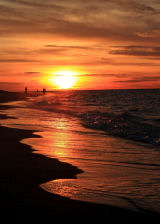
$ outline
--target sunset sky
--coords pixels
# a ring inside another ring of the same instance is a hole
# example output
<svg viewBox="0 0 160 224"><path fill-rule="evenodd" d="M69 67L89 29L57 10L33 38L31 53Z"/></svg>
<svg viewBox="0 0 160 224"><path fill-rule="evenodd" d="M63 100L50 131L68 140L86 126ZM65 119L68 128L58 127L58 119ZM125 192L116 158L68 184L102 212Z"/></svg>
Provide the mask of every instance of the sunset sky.
<svg viewBox="0 0 160 224"><path fill-rule="evenodd" d="M74 78L73 89L110 89L143 88L160 88L160 0L59 0L0 0L0 41L1 45L0 58L0 89L15 91L23 91L25 86L32 90L41 89L45 87L48 90L59 88L56 79L70 73Z"/></svg>

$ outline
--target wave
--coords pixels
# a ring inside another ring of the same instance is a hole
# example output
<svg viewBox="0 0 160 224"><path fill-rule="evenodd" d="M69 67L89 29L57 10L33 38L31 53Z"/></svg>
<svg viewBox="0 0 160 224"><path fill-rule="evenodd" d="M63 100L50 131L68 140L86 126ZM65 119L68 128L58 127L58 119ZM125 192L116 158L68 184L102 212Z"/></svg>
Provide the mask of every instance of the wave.
<svg viewBox="0 0 160 224"><path fill-rule="evenodd" d="M113 136L120 137L136 141L138 141L155 145L159 146L160 144L160 128L157 126L152 125L147 123L143 118L136 116L126 112L117 115L117 114L102 113L98 111L92 111L81 115L82 120L85 127L93 129L102 130L109 134Z"/></svg>
<svg viewBox="0 0 160 224"><path fill-rule="evenodd" d="M99 106L95 111L91 106L90 111L85 110L87 109L82 105L78 105L68 104L68 101L60 100L50 96L48 97L40 97L37 99L33 99L30 101L31 105L29 105L33 108L44 110L49 112L60 113L67 115L76 117L80 119L83 126L87 128L103 131L110 135L123 138L159 146L160 144L160 127L149 123L149 119L144 117L135 115L132 111L118 112L103 112L99 110Z"/></svg>
<svg viewBox="0 0 160 224"><path fill-rule="evenodd" d="M77 111L72 109L72 107L71 107L58 99L57 99L54 97L38 97L37 99L33 98L28 102L27 101L27 106L31 107L32 108L38 109L49 112L60 113L72 116L77 116Z"/></svg>

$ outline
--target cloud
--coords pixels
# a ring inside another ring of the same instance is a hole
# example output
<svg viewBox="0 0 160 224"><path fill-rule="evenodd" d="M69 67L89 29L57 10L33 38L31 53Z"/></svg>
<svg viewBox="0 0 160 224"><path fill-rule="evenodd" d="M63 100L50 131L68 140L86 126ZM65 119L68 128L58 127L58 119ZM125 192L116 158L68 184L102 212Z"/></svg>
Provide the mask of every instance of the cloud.
<svg viewBox="0 0 160 224"><path fill-rule="evenodd" d="M34 51L34 54L39 53L37 54L41 53L39 54L45 54L60 55L65 55L69 54L72 49L72 51L76 50L80 51L81 50L88 50L91 48L76 46L62 46L58 45L60 46L56 45L44 45L44 47Z"/></svg>
<svg viewBox="0 0 160 224"><path fill-rule="evenodd" d="M136 56L149 56L160 57L160 46L155 47L139 46L117 46L113 47L117 49L111 50L110 49L109 54L115 55L119 55Z"/></svg>
<svg viewBox="0 0 160 224"><path fill-rule="evenodd" d="M23 83L19 82L0 82L0 85L3 86L7 85L8 87L8 85L13 86L21 85Z"/></svg>
<svg viewBox="0 0 160 224"><path fill-rule="evenodd" d="M32 59L34 60L30 59L31 60L27 59L16 59L12 58L14 59L0 59L0 63L29 63L42 62L41 60L36 60Z"/></svg>
<svg viewBox="0 0 160 224"><path fill-rule="evenodd" d="M7 90L13 91L17 91L18 89L21 90L22 90L22 89L24 85L24 83L20 82L0 82L0 89L3 89L9 91Z"/></svg>
<svg viewBox="0 0 160 224"><path fill-rule="evenodd" d="M69 46L65 45L61 45L49 44L48 45L44 45L44 47L49 48L59 49L62 50L75 49L90 50L94 48L92 47L85 46L81 46L67 45Z"/></svg>
<svg viewBox="0 0 160 224"><path fill-rule="evenodd" d="M24 74L28 76L33 76L31 77L35 76L39 76L43 73L39 72L35 72L29 71L31 72L24 72Z"/></svg>
<svg viewBox="0 0 160 224"><path fill-rule="evenodd" d="M40 1L37 3L34 2L29 0L25 1L23 0L14 0L14 2L11 0L5 0L6 2L10 2L12 4L18 4L24 6L33 7L46 8L44 9L48 8L55 7L53 8L60 9L61 7L56 6L54 3L50 4L50 2L45 1L45 3L41 1Z"/></svg>
<svg viewBox="0 0 160 224"><path fill-rule="evenodd" d="M113 82L124 83L134 83L149 82L155 82L160 81L160 76L144 76L142 77L135 77L123 80L116 80Z"/></svg>
<svg viewBox="0 0 160 224"><path fill-rule="evenodd" d="M79 76L92 77L101 77L116 78L121 78L128 77L128 74L126 73L117 73L119 74L113 73L93 73L89 74L83 74Z"/></svg>
<svg viewBox="0 0 160 224"><path fill-rule="evenodd" d="M82 38L93 39L98 38L102 39L119 40L142 41L144 35L136 35L138 34L147 32L148 29L152 31L152 26L156 26L159 22L157 15L159 11L157 7L158 3L151 4L142 0L141 4L138 0L120 0L106 1L102 0L98 1L97 0L87 1L82 0L80 1L66 0L58 1L56 0L52 1L46 0L45 2L41 0L34 2L30 0L7 0L4 2L0 1L0 27L1 36L9 35L38 34L42 34L54 36L59 35L72 38ZM146 20L150 14L152 22L151 27L146 26Z"/></svg>
<svg viewBox="0 0 160 224"><path fill-rule="evenodd" d="M130 73L130 68L136 71L148 70L146 68L152 69L155 74L158 69L160 56L160 0L114 0L110 1L104 0L44 0L0 0L0 40L1 44L0 61L2 69L6 68L11 70L4 72L0 74L6 74L8 82L9 75L13 78L13 73L22 78L35 79L43 73L37 71L47 71L52 68L56 69L61 66L75 67L91 73L84 75L97 78L111 79L118 82L125 82L140 83L146 80L147 84L153 80L159 80L154 73L152 78L147 74L143 74L144 78ZM13 71L12 65L15 64L14 68L18 71ZM18 67L16 63L21 63ZM126 72L129 74L122 74ZM5 79L0 81L6 81Z"/></svg>
<svg viewBox="0 0 160 224"><path fill-rule="evenodd" d="M160 30L153 30L149 32L141 32L137 33L137 36L144 38L160 38Z"/></svg>

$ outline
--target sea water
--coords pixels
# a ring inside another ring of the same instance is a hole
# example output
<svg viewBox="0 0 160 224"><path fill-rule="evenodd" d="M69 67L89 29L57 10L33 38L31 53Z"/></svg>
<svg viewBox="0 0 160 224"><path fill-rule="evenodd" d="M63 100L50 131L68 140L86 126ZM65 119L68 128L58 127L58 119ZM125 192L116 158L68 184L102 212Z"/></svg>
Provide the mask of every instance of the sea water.
<svg viewBox="0 0 160 224"><path fill-rule="evenodd" d="M102 91L57 91L49 92L42 96L30 98L26 101L18 101L7 103L15 107L3 112L10 116L17 118L15 119L0 120L3 125L22 129L29 129L33 130L43 138L33 138L21 140L22 142L31 146L35 150L34 153L39 153L52 158L58 158L60 161L67 162L83 170L83 173L79 174L76 179L62 179L52 180L47 183L42 183L40 187L49 192L78 200L86 201L117 206L137 210L148 210L160 212L160 110L160 90L106 90Z"/></svg>

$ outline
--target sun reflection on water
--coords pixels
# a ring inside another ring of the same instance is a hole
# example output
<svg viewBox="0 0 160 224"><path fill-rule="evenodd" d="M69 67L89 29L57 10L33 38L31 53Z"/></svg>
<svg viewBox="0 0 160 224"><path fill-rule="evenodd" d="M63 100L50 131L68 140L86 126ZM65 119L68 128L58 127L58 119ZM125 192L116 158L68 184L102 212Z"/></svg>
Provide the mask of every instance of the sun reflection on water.
<svg viewBox="0 0 160 224"><path fill-rule="evenodd" d="M31 112L32 116L28 116L28 111L23 108L16 109L18 110L12 109L8 115L13 116L18 113L19 117L17 120L12 120L12 126L21 124L22 128L29 129L34 126L37 131L41 130L41 132L35 132L43 138L33 138L21 140L23 143L31 145L35 151L33 153L39 153L49 157L56 158L61 161L69 163L83 170L85 173L79 174L77 179L57 180L53 180L40 186L44 189L52 193L78 200L82 200L92 202L104 203L134 209L133 205L124 200L125 197L128 197L140 204L145 203L145 206L150 204L148 202L155 200L155 204L157 207L157 200L156 196L152 198L152 192L155 191L159 192L159 185L155 183L152 188L148 188L148 182L152 180L154 172L154 177L159 177L159 168L156 172L156 167L148 167L144 164L150 163L150 158L151 152L155 154L155 161L158 157L159 153L149 148L148 149L136 144L134 145L130 142L102 134L97 131L86 129L79 124L77 119L69 116L56 113L53 116L46 112L33 110ZM139 192L137 190L137 184L143 186L143 189L138 188ZM139 158L143 159L142 165L139 160ZM150 198L145 196L151 194ZM3 122L9 122L9 119ZM137 165L134 161L138 161Z"/></svg>

